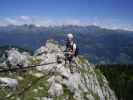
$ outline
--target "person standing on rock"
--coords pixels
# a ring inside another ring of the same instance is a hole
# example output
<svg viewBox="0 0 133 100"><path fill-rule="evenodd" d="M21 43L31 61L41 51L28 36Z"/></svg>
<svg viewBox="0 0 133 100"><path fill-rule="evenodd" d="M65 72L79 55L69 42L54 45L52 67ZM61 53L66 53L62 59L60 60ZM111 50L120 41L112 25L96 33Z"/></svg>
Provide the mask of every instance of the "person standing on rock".
<svg viewBox="0 0 133 100"><path fill-rule="evenodd" d="M66 53L65 54L66 60L65 58L66 61L64 62L69 61L70 67L70 71L72 71L72 66L71 65L74 60L74 59L78 54L78 49L76 43L74 41L74 37L72 33L68 33L67 36L66 49Z"/></svg>

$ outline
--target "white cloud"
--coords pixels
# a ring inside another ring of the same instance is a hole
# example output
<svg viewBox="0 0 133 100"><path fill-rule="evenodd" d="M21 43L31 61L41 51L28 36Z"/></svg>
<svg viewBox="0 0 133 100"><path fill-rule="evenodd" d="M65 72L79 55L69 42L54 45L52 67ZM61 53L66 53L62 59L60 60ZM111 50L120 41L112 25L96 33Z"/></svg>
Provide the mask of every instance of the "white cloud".
<svg viewBox="0 0 133 100"><path fill-rule="evenodd" d="M129 21L129 23L125 20L118 19L112 18L103 18L95 17L93 21L93 25L99 26L103 28L112 29L121 29L126 30L133 31L133 22L132 25Z"/></svg>
<svg viewBox="0 0 133 100"><path fill-rule="evenodd" d="M4 21L8 24L15 24L16 25L18 23L17 20L10 18L5 18Z"/></svg>
<svg viewBox="0 0 133 100"><path fill-rule="evenodd" d="M11 24L16 25L31 24L35 24L37 26L52 26L67 25L79 25L83 26L90 25L94 25L99 26L104 28L115 29L121 29L132 30L133 32L133 25L129 25L127 22L126 24L121 22L121 20L117 19L105 18L101 18L97 17L97 16L90 20L86 20L72 19L56 20L50 19L45 17L33 16L20 16L16 17L10 18L11 17L0 19L0 26L5 26Z"/></svg>
<svg viewBox="0 0 133 100"><path fill-rule="evenodd" d="M66 25L80 25L84 26L90 24L90 22L84 21L82 21L78 19L71 19L57 20L50 19L43 17L37 17L23 16L17 16L19 17L12 18L8 18L0 19L0 26L2 26L6 24L7 25L12 24L16 25L29 24L34 24L38 26L51 26Z"/></svg>
<svg viewBox="0 0 133 100"><path fill-rule="evenodd" d="M20 16L20 19L25 20L30 20L32 18L28 16Z"/></svg>

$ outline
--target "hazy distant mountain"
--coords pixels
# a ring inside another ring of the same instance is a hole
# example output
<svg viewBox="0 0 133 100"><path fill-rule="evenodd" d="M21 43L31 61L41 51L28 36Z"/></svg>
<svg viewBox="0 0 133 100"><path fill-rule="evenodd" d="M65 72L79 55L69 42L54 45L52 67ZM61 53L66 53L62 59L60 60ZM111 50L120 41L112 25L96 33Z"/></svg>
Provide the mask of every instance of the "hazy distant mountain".
<svg viewBox="0 0 133 100"><path fill-rule="evenodd" d="M60 43L64 44L65 34L69 32L73 32L76 37L77 42L80 49L80 53L85 55L89 60L90 61L94 63L132 63L133 61L133 52L132 54L133 48L133 32L129 31L121 30L113 30L105 29L95 26L74 26L70 25L66 26L44 27L37 27L34 25L22 25L20 26L10 25L6 27L0 27L0 46L7 45L14 45L34 50L44 44L47 39L52 38L59 41Z"/></svg>

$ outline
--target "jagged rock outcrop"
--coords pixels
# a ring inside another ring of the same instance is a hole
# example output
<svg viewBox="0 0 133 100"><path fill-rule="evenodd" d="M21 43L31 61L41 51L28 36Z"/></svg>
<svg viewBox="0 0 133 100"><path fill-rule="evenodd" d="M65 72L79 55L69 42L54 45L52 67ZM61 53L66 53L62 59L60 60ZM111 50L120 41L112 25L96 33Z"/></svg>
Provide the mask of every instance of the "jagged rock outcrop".
<svg viewBox="0 0 133 100"><path fill-rule="evenodd" d="M45 66L41 66L37 67L37 70L44 71L44 73L47 72L53 72L52 76L48 79L49 84L51 84L49 91L48 91L50 95L54 98L55 97L60 97L65 93L64 88L68 90L70 92L69 96L67 93L67 96L62 98L62 99L66 100L64 99L68 100L68 99L71 93L72 98L76 100L97 100L95 99L102 100L116 100L115 94L114 93L110 88L106 79L99 71L95 70L95 66L90 64L87 60L82 57L79 57L75 59L77 64L73 64L73 67L74 73L71 73L70 70L69 65L66 65L65 67L65 63L63 60L61 64L54 63L56 64L52 64ZM36 57L41 58L42 62L42 63L47 62L55 62L56 60L57 55L59 55L63 58L64 55L58 44L54 44L53 41L47 41L46 46L37 50L41 52L35 52L37 53L46 52L42 55Z"/></svg>
<svg viewBox="0 0 133 100"><path fill-rule="evenodd" d="M45 80L42 79L44 83L35 87L32 92L40 94L39 93L38 91L44 90L43 91L41 96L34 95L37 100L117 100L117 98L114 93L109 86L108 82L106 79L99 70L95 69L95 67L94 65L89 63L84 57L80 56L76 58L75 59L75 63L72 64L73 72L72 74L70 71L70 66L69 64L65 64L64 57L64 53L62 52L64 48L59 46L59 44L52 40L48 40L45 46L42 47L35 51L35 52L32 58L34 58L34 60L37 60L40 65L41 66L36 66L36 69L33 71L29 72L30 74L31 75L39 79L44 78ZM57 56L61 58L61 62L59 63L57 63ZM52 63L47 65L42 65L45 63ZM16 52L15 55L15 56L19 56ZM34 72L34 71L38 71L38 73ZM13 64L15 63L17 62L13 62ZM43 87L44 85L45 87L45 88ZM26 57L27 59L27 54Z"/></svg>
<svg viewBox="0 0 133 100"><path fill-rule="evenodd" d="M20 53L16 48L12 48L12 49L6 51L6 60L0 65L4 67L5 66L16 67L23 66L21 67L26 67L30 65L31 65L30 58L31 60L31 57L29 53L28 52L24 52Z"/></svg>

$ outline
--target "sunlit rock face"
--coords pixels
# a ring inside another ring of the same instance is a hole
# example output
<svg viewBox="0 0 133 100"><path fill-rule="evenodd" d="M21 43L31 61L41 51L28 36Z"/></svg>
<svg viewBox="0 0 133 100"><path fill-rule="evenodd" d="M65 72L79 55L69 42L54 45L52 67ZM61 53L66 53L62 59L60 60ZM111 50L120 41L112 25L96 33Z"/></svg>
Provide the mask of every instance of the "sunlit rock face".
<svg viewBox="0 0 133 100"><path fill-rule="evenodd" d="M20 53L17 49L13 48L12 49L7 51L7 58L6 63L7 61L9 65L10 64L12 67L16 67L18 65L22 65L20 66L27 67L29 64L30 66L30 60L29 60L31 56L30 55L30 54L26 52Z"/></svg>
<svg viewBox="0 0 133 100"><path fill-rule="evenodd" d="M18 84L18 81L15 79L4 77L0 77L0 86L4 87L8 87L14 90L15 90Z"/></svg>
<svg viewBox="0 0 133 100"><path fill-rule="evenodd" d="M117 100L117 98L114 93L109 86L108 82L101 72L100 71L100 70L95 69L94 65L89 63L83 56L79 56L75 58L75 62L73 62L71 66L73 71L73 74L70 70L70 64L66 63L66 65L64 59L65 57L63 52L65 48L61 46L56 42L52 40L47 40L46 45L41 47L35 51L33 56L23 53L21 53L14 49L8 51L8 55L9 55L8 59L12 65L21 64L21 63L25 66L27 66L32 63L36 61L39 65L34 69L34 71L29 70L27 76L26 75L20 83L21 84L26 81L26 77L33 77L30 79L38 78L41 83L37 83L36 87L33 86L26 96L30 96L30 94L36 93L35 98L32 94L30 98L36 99L39 100ZM60 63L57 63L57 57L60 57ZM39 91L44 91L42 92L41 93L41 97ZM28 59L32 59L32 62ZM50 63L46 65L45 66L46 63ZM29 99L24 99L27 100Z"/></svg>
<svg viewBox="0 0 133 100"><path fill-rule="evenodd" d="M54 99L55 97L62 98L62 100L70 100L70 98L73 98L75 100L117 100L117 99L114 93L110 88L106 79L100 72L96 70L94 65L90 64L86 59L80 56L75 59L77 63L72 65L73 67L74 72L72 74L70 71L69 64L65 64L64 60L61 61L63 62L59 64L57 63L42 66L38 66L37 69L45 73L48 72L52 72L52 73L51 77L47 80L50 85L50 87L48 91L49 95ZM47 41L46 45L38 49L35 54L37 58L42 60L42 63L49 62L56 62L56 58L58 54L63 60L64 57L63 50L58 44L53 41L49 41L51 40ZM42 55L37 56L37 54L41 54ZM42 54L41 53L41 52L45 52Z"/></svg>

